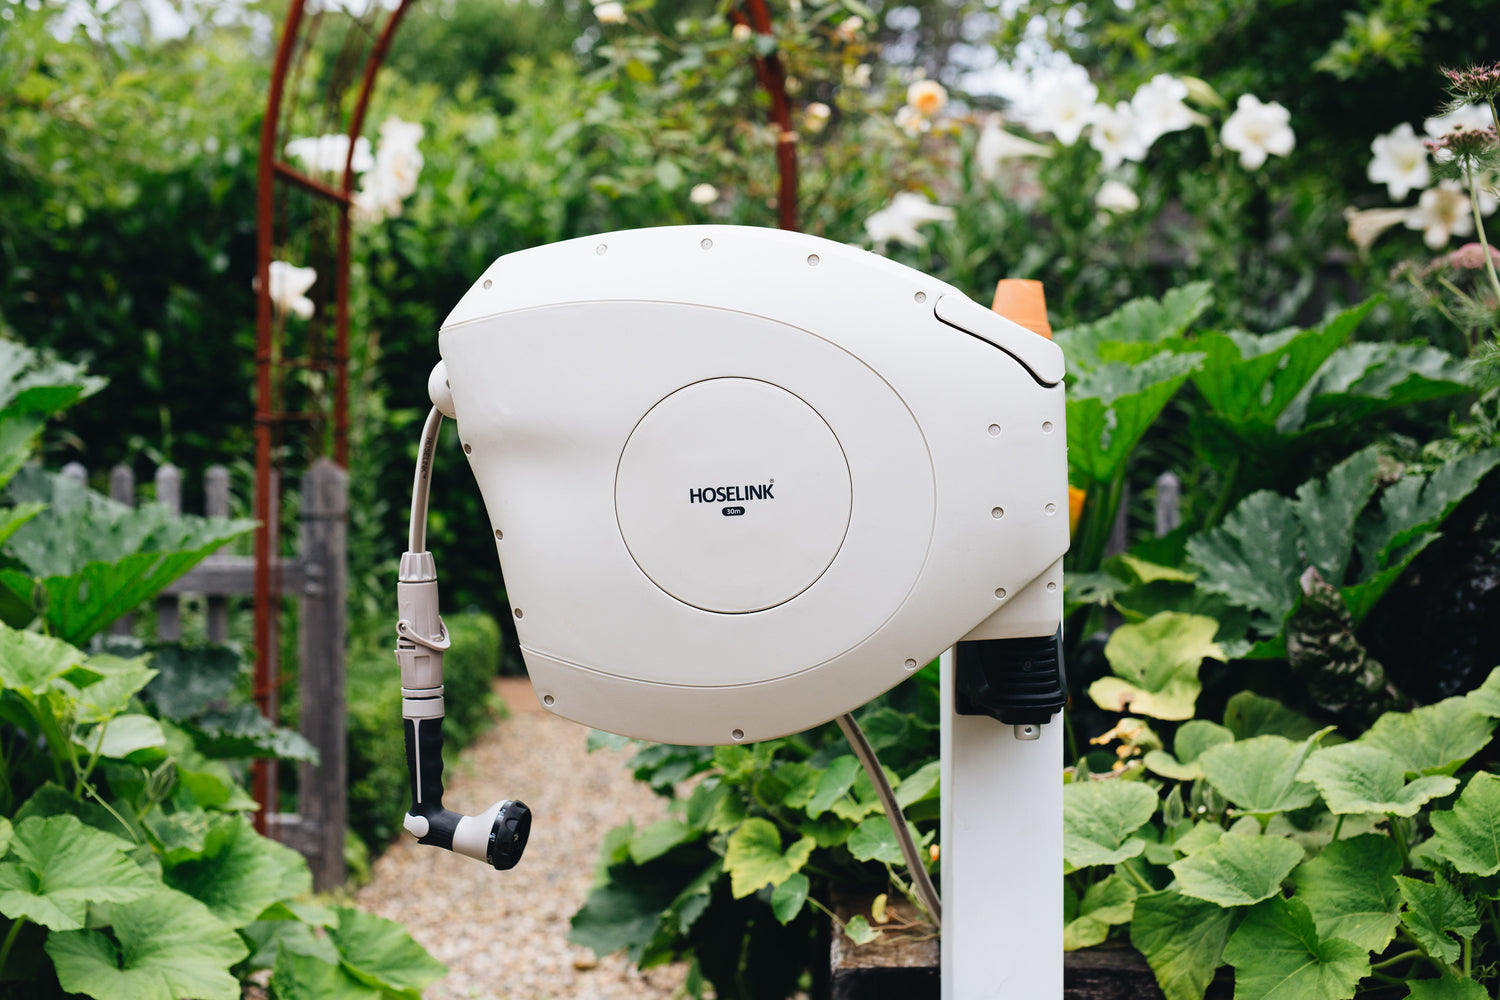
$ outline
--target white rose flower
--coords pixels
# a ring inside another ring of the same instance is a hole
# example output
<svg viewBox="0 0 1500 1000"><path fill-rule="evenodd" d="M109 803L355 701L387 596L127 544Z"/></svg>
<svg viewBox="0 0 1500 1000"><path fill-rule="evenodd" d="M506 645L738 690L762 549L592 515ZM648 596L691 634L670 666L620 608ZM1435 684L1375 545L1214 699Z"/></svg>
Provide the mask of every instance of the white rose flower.
<svg viewBox="0 0 1500 1000"><path fill-rule="evenodd" d="M285 146L285 155L297 159L306 171L313 174L342 174L349 157L349 137L345 134L328 134L319 136L294 139ZM362 174L370 169L374 163L368 139L362 136L355 141L352 167L354 174Z"/></svg>
<svg viewBox="0 0 1500 1000"><path fill-rule="evenodd" d="M810 133L816 134L822 131L828 123L831 117L831 108L824 102L811 102L804 110L804 127Z"/></svg>
<svg viewBox="0 0 1500 1000"><path fill-rule="evenodd" d="M1001 128L1002 118L997 114L991 114L986 118L979 135L974 154L981 176L987 180L993 180L998 177L1001 163L1007 159L1022 157L1050 157L1053 151L1048 147L1013 134Z"/></svg>
<svg viewBox="0 0 1500 1000"><path fill-rule="evenodd" d="M283 316L290 313L306 320L313 316L315 309L314 302L305 294L317 281L316 269L309 267L297 267L283 261L272 261L269 266L269 295L274 311Z"/></svg>
<svg viewBox="0 0 1500 1000"><path fill-rule="evenodd" d="M916 228L924 223L953 221L955 214L951 207L934 204L921 194L914 192L903 192L896 195L888 206L876 212L865 221L865 229L875 244L880 245L892 240L914 247L924 246L927 241L925 236Z"/></svg>
<svg viewBox="0 0 1500 1000"><path fill-rule="evenodd" d="M1086 69L1073 63L1037 79L1026 101L1025 119L1034 131L1049 132L1065 145L1071 146L1078 140L1084 128L1092 119L1099 90L1088 78Z"/></svg>
<svg viewBox="0 0 1500 1000"><path fill-rule="evenodd" d="M1366 170L1368 178L1372 183L1386 183L1392 200L1401 201L1413 190L1427 187L1431 182L1427 152L1421 138L1417 137L1410 123L1402 123L1389 133L1376 137L1370 146L1374 157Z"/></svg>
<svg viewBox="0 0 1500 1000"><path fill-rule="evenodd" d="M741 42L748 41L751 37L753 32L749 24L740 23L733 26L731 30L732 38L736 41Z"/></svg>
<svg viewBox="0 0 1500 1000"><path fill-rule="evenodd" d="M1423 231L1424 244L1435 251L1445 246L1453 235L1468 236L1473 230L1470 198L1456 182L1445 180L1435 187L1422 192L1417 207L1409 211L1404 223L1408 229Z"/></svg>
<svg viewBox="0 0 1500 1000"><path fill-rule="evenodd" d="M1260 169L1269 154L1286 156L1294 148L1295 136L1289 125L1289 111L1278 102L1263 103L1253 95L1246 94L1239 97L1235 111L1225 122L1221 131L1221 140L1226 148L1239 153L1241 165L1248 170Z"/></svg>
<svg viewBox="0 0 1500 1000"><path fill-rule="evenodd" d="M1158 74L1139 88L1131 100L1131 108L1135 115L1137 135L1147 149L1163 134L1186 129L1206 119L1189 109L1185 102L1189 94L1187 82L1166 74Z"/></svg>
<svg viewBox="0 0 1500 1000"><path fill-rule="evenodd" d="M624 24L627 19L623 4L614 0L607 0L604 2L595 4L593 10L598 21L603 24Z"/></svg>
<svg viewBox="0 0 1500 1000"><path fill-rule="evenodd" d="M706 182L695 185L690 191L689 200L694 204L706 206L718 200L719 192L715 186Z"/></svg>
<svg viewBox="0 0 1500 1000"><path fill-rule="evenodd" d="M1115 169L1127 160L1139 162L1144 159L1148 145L1137 130L1136 118L1130 104L1120 102L1113 108L1103 105L1096 106L1090 137L1090 145L1102 154L1104 168L1109 171Z"/></svg>
<svg viewBox="0 0 1500 1000"><path fill-rule="evenodd" d="M894 116L894 123L910 136L915 137L921 133L929 130L931 126L930 120L923 116L910 105L903 105Z"/></svg>
<svg viewBox="0 0 1500 1000"><path fill-rule="evenodd" d="M1127 213L1136 211L1140 204L1138 196L1129 186L1117 180L1109 179L1102 184L1095 196L1095 206L1101 210L1113 213Z"/></svg>

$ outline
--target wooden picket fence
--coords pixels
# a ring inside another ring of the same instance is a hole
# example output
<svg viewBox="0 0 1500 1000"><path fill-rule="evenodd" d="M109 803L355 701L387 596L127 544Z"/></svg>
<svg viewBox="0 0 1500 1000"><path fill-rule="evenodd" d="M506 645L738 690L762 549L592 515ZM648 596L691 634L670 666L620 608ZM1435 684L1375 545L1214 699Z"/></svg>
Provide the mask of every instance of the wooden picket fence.
<svg viewBox="0 0 1500 1000"><path fill-rule="evenodd" d="M347 473L329 460L318 460L303 477L301 522L297 558L280 560L272 568L273 591L298 597L298 683L301 733L320 754L319 764L300 763L297 813L277 812L274 780L272 801L259 803L266 816L265 832L307 856L318 891L342 885L345 874L343 850L347 812L346 706L345 693ZM161 593L156 602L156 635L163 642L182 638L181 603L185 596L203 597L206 635L210 642L225 643L229 635L230 598L254 594L254 557L214 554ZM230 507L229 474L223 466L212 466L204 472L205 516L227 518ZM181 514L182 472L170 464L159 467L154 475L156 501ZM116 501L136 505L135 478L132 469L121 464L110 471L110 494ZM86 482L87 470L76 462L63 469L63 474ZM130 615L111 626L116 634L129 634L134 626ZM280 644L274 641L269 652L274 661ZM273 712L278 700L274 691L270 693ZM271 551L280 551L273 532Z"/></svg>

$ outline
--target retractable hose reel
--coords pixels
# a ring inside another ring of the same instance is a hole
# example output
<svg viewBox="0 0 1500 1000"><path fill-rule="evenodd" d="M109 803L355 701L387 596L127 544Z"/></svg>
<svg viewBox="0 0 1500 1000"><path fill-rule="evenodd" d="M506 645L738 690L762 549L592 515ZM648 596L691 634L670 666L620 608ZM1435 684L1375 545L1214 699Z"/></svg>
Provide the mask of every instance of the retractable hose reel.
<svg viewBox="0 0 1500 1000"><path fill-rule="evenodd" d="M437 611L436 571L424 539L428 474L442 416L452 417L485 503L529 675L542 706L557 715L613 733L676 744L731 744L775 738L845 716L957 644L956 711L993 716L1029 740L1064 702L1058 642L1068 521L1062 354L1059 348L922 273L859 249L792 232L697 225L617 232L509 254L491 265L444 322L414 492L409 550L400 561L398 642L413 804L404 825L421 840L509 868L519 859L531 821L525 805L503 800L477 816L460 816L441 807L442 654L447 638Z"/></svg>

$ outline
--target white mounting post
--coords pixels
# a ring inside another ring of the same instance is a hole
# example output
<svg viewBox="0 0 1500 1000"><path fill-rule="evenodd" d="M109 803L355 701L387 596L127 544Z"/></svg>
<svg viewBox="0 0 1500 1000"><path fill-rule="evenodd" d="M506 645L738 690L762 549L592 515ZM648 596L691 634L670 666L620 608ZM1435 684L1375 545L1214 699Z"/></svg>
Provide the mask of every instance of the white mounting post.
<svg viewBox="0 0 1500 1000"><path fill-rule="evenodd" d="M941 826L943 926L941 944L941 1000L1056 1000L1063 996L1063 721L1060 715L1042 727L1039 739L1018 739L1015 728L987 716L959 715L954 712L954 655L951 649L941 657ZM1015 604L965 638L974 639L1052 634L1061 612L1061 561L1015 598ZM1054 591L1043 590L1043 580L1057 583Z"/></svg>

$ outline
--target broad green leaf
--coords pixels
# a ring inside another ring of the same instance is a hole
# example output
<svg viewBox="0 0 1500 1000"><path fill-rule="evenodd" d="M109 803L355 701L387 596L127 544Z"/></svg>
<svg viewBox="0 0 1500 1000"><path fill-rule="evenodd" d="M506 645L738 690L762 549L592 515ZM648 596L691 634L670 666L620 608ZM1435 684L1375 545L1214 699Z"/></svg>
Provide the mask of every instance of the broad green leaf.
<svg viewBox="0 0 1500 1000"><path fill-rule="evenodd" d="M1303 859L1305 851L1298 845L1286 839L1249 835L1231 834L1221 837L1217 842L1169 865L1177 878L1176 887L1185 895L1226 906L1251 905L1279 893L1282 881Z"/></svg>
<svg viewBox="0 0 1500 1000"><path fill-rule="evenodd" d="M852 856L857 860L864 861L875 860L893 864L900 864L904 861L899 844L890 822L885 814L868 817L850 834L847 845Z"/></svg>
<svg viewBox="0 0 1500 1000"><path fill-rule="evenodd" d="M844 926L843 931L856 946L861 945L873 940L879 936L879 930L871 927L867 919L862 915L854 915Z"/></svg>
<svg viewBox="0 0 1500 1000"><path fill-rule="evenodd" d="M1245 498L1225 518L1221 525L1195 536L1187 542L1188 558L1200 571L1198 587L1223 596L1231 602L1279 621L1293 607L1298 593L1297 579L1304 567L1298 543L1301 535L1293 502L1270 491L1258 491Z"/></svg>
<svg viewBox="0 0 1500 1000"><path fill-rule="evenodd" d="M845 755L834 759L825 770L819 780L816 790L806 805L805 810L810 817L816 817L830 809L833 803L847 793L860 771L860 766L856 758L851 755Z"/></svg>
<svg viewBox="0 0 1500 1000"><path fill-rule="evenodd" d="M1222 963L1223 949L1240 911L1185 896L1173 889L1140 896L1135 901L1130 928L1131 943L1147 959L1166 1000L1202 1000L1216 970Z"/></svg>
<svg viewBox="0 0 1500 1000"><path fill-rule="evenodd" d="M157 891L132 903L117 903L111 909L113 938L98 930L80 930L51 934L45 946L56 967L59 981L65 990L116 1000L177 1000L183 996L207 1000L239 1000L240 982L227 970L249 953L239 936L194 899L158 886Z"/></svg>
<svg viewBox="0 0 1500 1000"><path fill-rule="evenodd" d="M1500 668L1495 668L1488 676L1482 685L1466 696L1470 707L1492 718L1500 718Z"/></svg>
<svg viewBox="0 0 1500 1000"><path fill-rule="evenodd" d="M1115 558L1135 576L1138 582L1145 584L1164 580L1173 582L1190 583L1196 579L1195 574L1182 569L1158 564L1123 552Z"/></svg>
<svg viewBox="0 0 1500 1000"><path fill-rule="evenodd" d="M0 339L0 414L12 416L21 414L54 415L103 388L108 383L105 378L87 375L85 366L60 360L16 341Z"/></svg>
<svg viewBox="0 0 1500 1000"><path fill-rule="evenodd" d="M1320 938L1308 908L1297 900L1274 897L1251 909L1224 949L1224 959L1236 969L1236 998L1263 1000L1348 1000L1370 969L1369 952L1341 938Z"/></svg>
<svg viewBox="0 0 1500 1000"><path fill-rule="evenodd" d="M227 812L236 812L256 809L257 805L236 780L224 763L212 760L204 760L190 766L185 764L179 767L177 775L177 789L199 807Z"/></svg>
<svg viewBox="0 0 1500 1000"><path fill-rule="evenodd" d="M49 688L53 682L69 674L84 663L85 655L71 644L39 633L19 630L0 624L0 686L15 690L26 698L34 697Z"/></svg>
<svg viewBox="0 0 1500 1000"><path fill-rule="evenodd" d="M337 907L338 924L327 929L329 938L339 950L344 967L358 979L370 985L397 991L410 991L417 996L429 985L446 975L447 969L414 940L400 923L352 908Z"/></svg>
<svg viewBox="0 0 1500 1000"><path fill-rule="evenodd" d="M653 824L634 836L629 843L629 856L634 863L640 865L660 856L685 841L696 838L696 832L680 819L670 818Z"/></svg>
<svg viewBox="0 0 1500 1000"><path fill-rule="evenodd" d="M778 765L773 775L783 790L779 796L779 800L791 808L804 808L808 803L815 792L822 774L821 770L801 761L790 761Z"/></svg>
<svg viewBox="0 0 1500 1000"><path fill-rule="evenodd" d="M1191 718L1201 686L1197 674L1204 658L1226 660L1223 650L1213 640L1219 622L1207 617L1164 611L1139 624L1125 624L1116 629L1104 648L1105 655L1117 677L1099 679L1089 687L1090 697L1101 707L1113 712L1131 712L1169 720Z"/></svg>
<svg viewBox="0 0 1500 1000"><path fill-rule="evenodd" d="M6 548L41 583L46 595L45 617L55 633L68 642L81 643L170 584L227 541L253 529L253 521L212 519L175 514L160 504L135 509L106 498L69 479L39 472L18 474L11 487L15 500L47 502L48 509L27 523L8 540Z"/></svg>
<svg viewBox="0 0 1500 1000"><path fill-rule="evenodd" d="M1267 698L1250 691L1241 691L1229 699L1225 709L1224 724L1239 741L1265 735L1281 736L1291 740L1300 741L1317 732L1319 727L1310 719L1286 707L1276 699Z"/></svg>
<svg viewBox="0 0 1500 1000"><path fill-rule="evenodd" d="M0 859L3 859L8 851L13 834L13 827L11 821L5 817L0 817Z"/></svg>
<svg viewBox="0 0 1500 1000"><path fill-rule="evenodd" d="M1470 979L1458 979L1446 974L1441 978L1408 981L1409 990L1408 1000L1490 1000L1490 994L1480 982Z"/></svg>
<svg viewBox="0 0 1500 1000"><path fill-rule="evenodd" d="M685 885L690 888L706 877L711 882L721 876L720 860L716 857L707 862L699 852L678 852L667 854L643 866L625 863L607 867L603 878L598 877L583 906L572 917L568 940L602 955L624 949L632 961L638 961L662 924L670 920L671 910L680 904Z"/></svg>
<svg viewBox="0 0 1500 1000"><path fill-rule="evenodd" d="M1070 784L1064 787L1064 832L1063 843L1065 862L1072 869L1118 863L1140 854L1145 849L1145 840L1131 835L1149 820L1156 810L1157 800L1154 790L1139 783L1114 780L1102 780Z"/></svg>
<svg viewBox="0 0 1500 1000"><path fill-rule="evenodd" d="M1488 744L1496 724L1493 719L1477 711L1465 697L1452 697L1433 705L1422 706L1409 712L1390 712L1383 714L1357 742L1377 747L1393 755L1409 774L1451 774Z"/></svg>
<svg viewBox="0 0 1500 1000"><path fill-rule="evenodd" d="M321 957L283 947L276 953L273 972L270 983L278 1000L383 1000L387 995L376 987L362 982L336 961L330 963Z"/></svg>
<svg viewBox="0 0 1500 1000"><path fill-rule="evenodd" d="M82 687L77 696L77 718L80 723L102 722L113 718L128 708L131 699L149 683L155 674L142 657L127 659L105 654L97 654L90 657L86 663L87 669L98 674L98 679Z"/></svg>
<svg viewBox="0 0 1500 1000"><path fill-rule="evenodd" d="M1321 730L1298 744L1279 736L1262 736L1212 747L1199 756L1199 762L1207 781L1222 795L1242 811L1261 817L1304 807L1317 801L1317 791L1312 785L1297 779L1298 772L1326 730Z"/></svg>
<svg viewBox="0 0 1500 1000"><path fill-rule="evenodd" d="M188 719L200 715L226 700L233 692L242 667L242 656L236 648L225 646L192 646L176 643L159 646L152 651L151 665L158 674L146 690L146 696L166 718L177 720Z"/></svg>
<svg viewBox="0 0 1500 1000"><path fill-rule="evenodd" d="M931 761L904 778L895 790L895 800L900 808L905 809L917 802L936 797L939 793L939 786L941 766L941 761Z"/></svg>
<svg viewBox="0 0 1500 1000"><path fill-rule="evenodd" d="M38 503L28 503L0 510L0 546L25 523L45 509L45 505ZM0 479L2 485L4 479Z"/></svg>
<svg viewBox="0 0 1500 1000"><path fill-rule="evenodd" d="M1480 771L1472 777L1451 810L1432 812L1430 817L1435 835L1428 845L1429 850L1451 862L1458 871L1487 877L1500 871L1500 777Z"/></svg>
<svg viewBox="0 0 1500 1000"><path fill-rule="evenodd" d="M248 818L238 813L218 818L205 838L202 856L170 867L163 876L167 884L201 901L229 926L239 928L254 920L273 902L294 897L311 889L311 877L306 863L300 854L255 832Z"/></svg>
<svg viewBox="0 0 1500 1000"><path fill-rule="evenodd" d="M1378 414L1426 400L1464 394L1472 389L1461 359L1439 349L1425 346L1361 342L1345 345L1334 352L1302 394L1287 408L1277 427L1284 433L1302 432L1321 426L1355 427Z"/></svg>
<svg viewBox="0 0 1500 1000"><path fill-rule="evenodd" d="M252 952L246 963L253 969L271 968L275 966L278 952L285 950L294 954L314 957L336 967L340 961L338 951L327 938L318 934L314 926L292 918L280 918L280 907L273 907L268 913L278 912L278 918L264 917L239 930Z"/></svg>
<svg viewBox="0 0 1500 1000"><path fill-rule="evenodd" d="M1407 784L1405 767L1394 755L1376 746L1356 742L1318 750L1312 754L1299 773L1299 779L1312 782L1318 789L1333 814L1383 813L1408 817L1413 816L1428 801L1451 793L1458 785L1457 779L1447 775L1421 777Z"/></svg>
<svg viewBox="0 0 1500 1000"><path fill-rule="evenodd" d="M1192 380L1215 414L1237 430L1248 424L1272 433L1280 416L1373 306L1373 302L1347 310L1316 329L1294 329L1268 335L1211 333L1198 336L1193 345L1207 354L1207 362Z"/></svg>
<svg viewBox="0 0 1500 1000"><path fill-rule="evenodd" d="M201 809L178 810L167 814L158 806L144 817L143 824L160 845L164 865L170 866L196 857L202 853L210 827L210 814Z"/></svg>
<svg viewBox="0 0 1500 1000"><path fill-rule="evenodd" d="M815 844L811 837L804 836L783 852L780 833L770 821L755 816L744 821L728 840L723 868L731 875L731 892L734 899L744 898L767 884L775 887L800 870L810 857Z"/></svg>
<svg viewBox="0 0 1500 1000"><path fill-rule="evenodd" d="M1204 821L1195 824L1192 828L1174 841L1171 846L1176 853L1186 856L1193 854L1213 844L1227 834L1224 828L1212 821Z"/></svg>
<svg viewBox="0 0 1500 1000"><path fill-rule="evenodd" d="M1424 949L1432 956L1446 962L1456 961L1462 952L1460 940L1470 938L1480 929L1475 903L1436 873L1432 883L1398 875L1395 880L1405 906L1401 915L1401 922Z"/></svg>
<svg viewBox="0 0 1500 1000"><path fill-rule="evenodd" d="M108 722L103 723L80 735L75 742L89 754L96 753L102 757L122 759L141 749L164 746L166 738L161 726L155 719L145 715L132 713L118 716Z"/></svg>
<svg viewBox="0 0 1500 1000"><path fill-rule="evenodd" d="M306 738L294 730L275 726L252 704L241 704L222 712L209 712L184 725L195 733L195 743L201 752L212 757L224 758L270 756L280 760L318 762L318 752Z"/></svg>
<svg viewBox="0 0 1500 1000"><path fill-rule="evenodd" d="M1402 868L1400 853L1389 837L1369 834L1331 843L1319 855L1304 862L1293 873L1297 898L1307 906L1314 919L1321 938L1341 937L1368 951L1380 952L1391 942L1399 919L1400 902L1395 877Z"/></svg>
<svg viewBox="0 0 1500 1000"><path fill-rule="evenodd" d="M1064 926L1064 951L1070 951L1101 944L1107 938L1110 926L1130 922L1138 892L1130 881L1117 873L1088 888L1079 904L1077 913Z"/></svg>
<svg viewBox="0 0 1500 1000"><path fill-rule="evenodd" d="M1356 520L1368 504L1377 486L1379 471L1378 449L1372 446L1356 453L1337 465L1322 480L1309 480L1298 487L1294 510L1300 523L1304 562L1317 568L1325 580L1336 587L1344 581L1353 546Z"/></svg>
<svg viewBox="0 0 1500 1000"><path fill-rule="evenodd" d="M1359 535L1360 560L1371 569L1397 564L1403 556L1413 555L1414 539L1439 526L1459 503L1468 496L1500 461L1500 448L1493 448L1462 457L1442 465L1429 476L1410 474L1386 489L1380 500L1378 516L1362 528Z"/></svg>
<svg viewBox="0 0 1500 1000"><path fill-rule="evenodd" d="M1198 763L1198 759L1204 751L1214 746L1233 742L1234 736L1230 730L1206 720L1193 719L1184 723L1178 730L1174 739L1174 753L1169 754L1161 750L1150 750L1143 759L1146 767L1159 775L1181 781L1189 781L1204 777L1202 770Z"/></svg>
<svg viewBox="0 0 1500 1000"><path fill-rule="evenodd" d="M773 890L771 904L773 913L781 924L787 924L800 913L806 901L810 887L810 881L807 876L799 872L790 876Z"/></svg>
<svg viewBox="0 0 1500 1000"><path fill-rule="evenodd" d="M1066 405L1069 467L1078 474L1075 481L1108 483L1116 476L1146 431L1201 360L1203 355L1159 353L1138 363L1112 363L1082 374L1070 385Z"/></svg>
<svg viewBox="0 0 1500 1000"><path fill-rule="evenodd" d="M84 927L89 902L129 903L161 887L126 854L131 844L88 826L70 814L45 817L30 817L17 823L12 831L11 854L0 866L0 913L12 918L25 917L57 932Z"/></svg>
<svg viewBox="0 0 1500 1000"><path fill-rule="evenodd" d="M1070 371L1082 371L1097 367L1102 361L1107 345L1143 345L1160 349L1168 342L1182 337L1193 323L1212 302L1212 289L1208 282L1195 282L1170 290L1159 300L1144 297L1132 300L1099 320L1057 331L1053 337L1065 353Z"/></svg>

